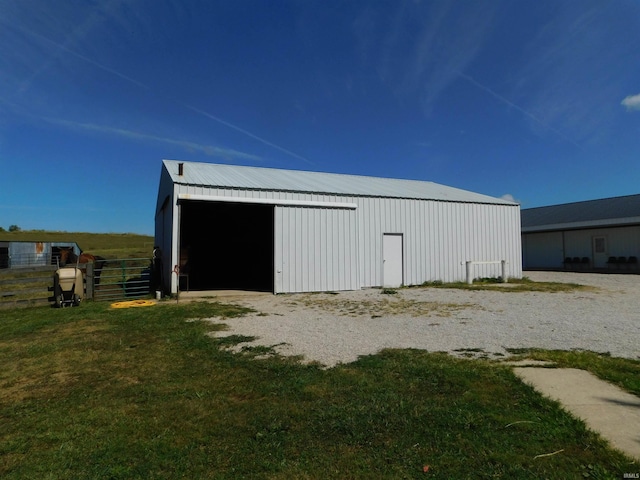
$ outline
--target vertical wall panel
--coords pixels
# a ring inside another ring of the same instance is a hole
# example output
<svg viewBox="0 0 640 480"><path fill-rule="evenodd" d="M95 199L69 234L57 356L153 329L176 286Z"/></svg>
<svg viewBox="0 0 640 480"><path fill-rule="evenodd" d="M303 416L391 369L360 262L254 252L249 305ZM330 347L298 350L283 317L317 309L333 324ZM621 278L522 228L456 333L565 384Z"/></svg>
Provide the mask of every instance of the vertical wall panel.
<svg viewBox="0 0 640 480"><path fill-rule="evenodd" d="M221 188L176 185L176 193L189 193L201 195L352 203L357 204L357 209L343 209L276 206L274 232L275 292L320 291L350 289L382 285L382 239L384 233L402 233L403 237L405 283L418 284L428 281L440 280L445 282L465 280L465 261L508 261L508 276L519 277L523 274L519 206L446 202L442 201L401 199ZM494 276L499 270L499 266L477 266L475 276ZM636 233L619 242L623 256L640 234Z"/></svg>
<svg viewBox="0 0 640 480"><path fill-rule="evenodd" d="M418 200L367 198L355 197L358 206L361 282L364 287L382 285L382 246L381 241L383 233L403 233L405 244L405 283L418 284L432 280L451 281L465 280L465 261L497 261L506 260L509 264L509 276L521 277L521 260L519 206L472 204ZM499 265L477 266L479 276L495 276L501 274Z"/></svg>
<svg viewBox="0 0 640 480"><path fill-rule="evenodd" d="M291 292L345 290L352 290L361 288L358 274L358 255L356 210L350 209L339 209L278 206L275 213L276 274L276 293Z"/></svg>
<svg viewBox="0 0 640 480"><path fill-rule="evenodd" d="M607 256L622 256L626 257L633 256L640 257L640 227L636 226L629 226L627 227L618 227L591 229L568 231L564 232L565 238L565 256L585 256L592 257L592 238L595 236L605 236L607 239ZM527 234L528 238L534 234Z"/></svg>
<svg viewBox="0 0 640 480"><path fill-rule="evenodd" d="M539 233L527 235L524 240L526 244L524 259L524 267L527 268L562 268L565 255L563 248L563 232L548 232L546 233Z"/></svg>

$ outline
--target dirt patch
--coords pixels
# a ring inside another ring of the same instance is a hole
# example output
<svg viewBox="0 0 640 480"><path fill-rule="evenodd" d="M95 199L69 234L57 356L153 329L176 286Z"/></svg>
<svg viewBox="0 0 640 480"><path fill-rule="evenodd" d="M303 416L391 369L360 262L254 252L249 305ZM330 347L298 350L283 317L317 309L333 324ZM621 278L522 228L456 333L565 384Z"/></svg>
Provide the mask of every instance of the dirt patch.
<svg viewBox="0 0 640 480"><path fill-rule="evenodd" d="M470 303L447 303L432 301L419 301L394 295L386 295L382 298L352 299L336 295L319 294L304 296L286 303L291 306L301 306L319 312L324 312L351 317L376 317L400 315L415 317L425 316L450 317L453 312L471 308L481 308L480 306Z"/></svg>

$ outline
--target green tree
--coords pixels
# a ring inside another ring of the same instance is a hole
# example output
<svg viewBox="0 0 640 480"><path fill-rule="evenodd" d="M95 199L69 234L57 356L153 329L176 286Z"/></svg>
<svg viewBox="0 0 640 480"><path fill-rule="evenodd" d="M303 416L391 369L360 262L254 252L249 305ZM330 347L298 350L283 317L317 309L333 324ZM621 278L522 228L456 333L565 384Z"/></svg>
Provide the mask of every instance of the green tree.
<svg viewBox="0 0 640 480"><path fill-rule="evenodd" d="M18 232L22 229L17 225L13 225L9 226L9 232Z"/></svg>

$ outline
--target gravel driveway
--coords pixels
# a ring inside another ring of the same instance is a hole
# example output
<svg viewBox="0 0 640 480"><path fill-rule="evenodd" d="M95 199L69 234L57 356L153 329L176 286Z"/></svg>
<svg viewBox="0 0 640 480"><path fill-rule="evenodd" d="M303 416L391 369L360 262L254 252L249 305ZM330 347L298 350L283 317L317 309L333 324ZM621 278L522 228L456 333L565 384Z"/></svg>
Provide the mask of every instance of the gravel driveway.
<svg viewBox="0 0 640 480"><path fill-rule="evenodd" d="M449 352L455 355L478 355L496 358L509 355L506 349L534 347L548 349L585 349L621 357L640 358L640 276L568 273L562 272L526 272L526 276L535 281L571 282L596 287L592 290L558 293L483 291L429 288L400 289L396 295L383 294L378 288L332 294L259 295L224 299L224 301L251 307L261 313L225 320L229 330L213 334L217 336L240 335L256 337L255 341L237 346L257 345L271 346L282 355L300 355L308 362L318 362L328 367L354 361L361 355L373 354L385 348L410 348Z"/></svg>

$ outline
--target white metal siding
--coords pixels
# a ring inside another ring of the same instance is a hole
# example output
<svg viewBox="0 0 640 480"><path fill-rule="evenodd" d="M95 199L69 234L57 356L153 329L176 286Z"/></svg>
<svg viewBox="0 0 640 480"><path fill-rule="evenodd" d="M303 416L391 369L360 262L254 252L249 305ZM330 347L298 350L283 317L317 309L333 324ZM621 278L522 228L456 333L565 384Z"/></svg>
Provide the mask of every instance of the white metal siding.
<svg viewBox="0 0 640 480"><path fill-rule="evenodd" d="M294 292L351 290L360 289L357 259L358 259L356 211L349 209L339 209L278 206L275 213L275 293Z"/></svg>
<svg viewBox="0 0 640 480"><path fill-rule="evenodd" d="M436 280L448 282L465 280L465 261L494 261L507 260L507 274L512 277L522 277L519 208L481 204L471 204L417 200L365 198L356 198L361 235L359 239L361 277L363 286L380 286L382 282L382 266L381 262L382 240L383 233L402 233L404 237L404 284L413 285ZM497 276L501 274L499 265L476 266L474 276Z"/></svg>
<svg viewBox="0 0 640 480"><path fill-rule="evenodd" d="M174 184L173 205L180 194L216 197L270 199L315 202L328 202L357 205L357 209L279 205L275 206L274 245L275 292L286 292L345 290L382 285L382 242L384 233L398 233L404 236L404 284L415 285L428 281L465 281L465 261L507 261L507 275L513 277L522 277L522 258L520 224L520 210L518 205L490 204L326 194L227 188ZM475 267L474 276L497 276L501 274L499 264ZM171 268L177 257L177 206L172 219L174 231L172 245L175 258L164 267Z"/></svg>
<svg viewBox="0 0 640 480"><path fill-rule="evenodd" d="M173 204L169 195L163 203L163 207L156 213L155 228L155 245L159 246L162 252L162 262L164 269L163 273L164 281L164 288L171 289L171 273L172 257L173 219Z"/></svg>
<svg viewBox="0 0 640 480"><path fill-rule="evenodd" d="M175 293L177 288L172 273L173 265L177 263L177 255L173 255L177 247L176 243L177 235L177 217L175 214L177 208L175 203L174 194L174 185L168 173L163 168L161 175L155 217L155 244L161 248L162 252L164 287L170 292Z"/></svg>
<svg viewBox="0 0 640 480"><path fill-rule="evenodd" d="M570 231L564 232L565 240L565 256L570 257L592 257L592 239L591 241L592 233L588 230L584 230L582 231Z"/></svg>
<svg viewBox="0 0 640 480"><path fill-rule="evenodd" d="M428 281L439 280L447 282L466 280L464 261L490 261L507 260L508 276L517 277L522 276L522 265L520 237L520 215L518 206L462 203L369 197L356 197L318 194L248 190L176 185L180 194L244 198L265 198L325 202L354 203L359 207L348 216L355 219L356 227L350 226L350 241L355 241L358 245L350 250L359 254L355 257L358 267L359 288L382 285L382 233L403 233L405 241L404 270L405 284L414 285ZM279 284L276 277L276 288L278 292L300 291L299 279L305 278L300 266L296 275ZM476 266L475 276L500 276L499 265ZM292 232L288 237L276 235L275 242L276 254L290 245ZM299 223L309 221L302 219L303 213L324 209L278 206L276 210L291 208L297 212ZM333 270L334 265L328 264L325 277L332 278L340 273ZM334 280L325 280L327 284L335 284ZM338 290L336 286L321 290ZM327 232L334 228L328 223ZM281 229L276 219L276 229ZM299 229L294 234L303 235ZM314 267L315 274L322 274ZM280 241L289 243L281 245Z"/></svg>
<svg viewBox="0 0 640 480"><path fill-rule="evenodd" d="M562 268L565 255L563 243L563 232L548 232L544 233L526 234L523 236L524 268Z"/></svg>
<svg viewBox="0 0 640 480"><path fill-rule="evenodd" d="M640 226L634 226L632 227L606 228L570 231L565 232L566 256L592 257L593 253L592 241L592 237L597 236L607 236L607 255L612 256L633 256L640 257Z"/></svg>
<svg viewBox="0 0 640 480"><path fill-rule="evenodd" d="M629 227L600 228L539 233L523 233L523 255L525 268L559 268L563 266L562 262L565 257L588 257L593 264L594 260L593 243L593 237L606 236L606 256L633 256L640 257L640 226L627 226Z"/></svg>
<svg viewBox="0 0 640 480"><path fill-rule="evenodd" d="M610 248L612 255L621 256L633 256L640 257L640 226L635 226L631 227L628 227L616 229L612 229L612 234L610 237Z"/></svg>

